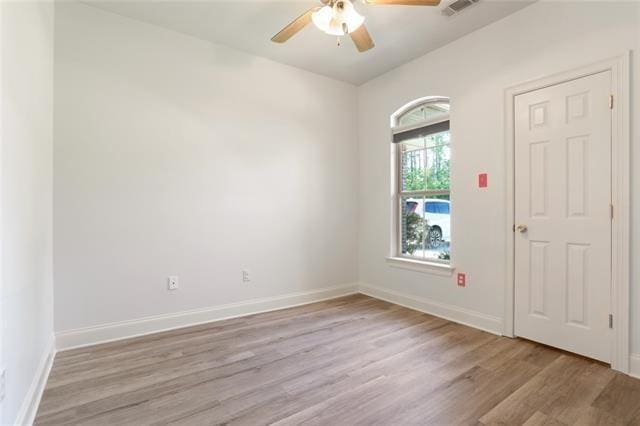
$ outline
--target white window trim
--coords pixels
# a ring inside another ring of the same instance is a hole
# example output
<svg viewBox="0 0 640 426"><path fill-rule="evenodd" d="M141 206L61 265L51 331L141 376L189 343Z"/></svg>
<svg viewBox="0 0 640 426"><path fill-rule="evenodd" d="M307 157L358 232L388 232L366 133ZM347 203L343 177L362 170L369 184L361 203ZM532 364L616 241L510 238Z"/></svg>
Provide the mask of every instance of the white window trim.
<svg viewBox="0 0 640 426"><path fill-rule="evenodd" d="M427 261L414 258L397 256L395 257L387 257L386 262L389 266L418 272L444 276L452 276L455 270L455 267L448 263L441 263L433 261Z"/></svg>
<svg viewBox="0 0 640 426"><path fill-rule="evenodd" d="M448 262L440 262L433 260L427 260L403 255L400 248L402 244L400 228L400 219L401 215L399 199L401 195L399 174L400 170L400 143L391 143L392 192L391 203L391 240L390 254L386 259L386 263L391 267L442 276L452 276L455 270L452 254ZM433 103L450 103L449 97L434 96L417 99L404 105L391 116L391 128L390 137L392 142L394 134L420 127L450 120L450 114L438 115L429 120L418 123L402 126L398 125L400 118L407 112L421 105ZM448 192L451 193L451 187Z"/></svg>
<svg viewBox="0 0 640 426"><path fill-rule="evenodd" d="M405 132L411 130L447 121L449 120L449 113L443 113L435 115L430 119L426 120L416 123L412 123L402 126L396 126L391 128L392 135Z"/></svg>

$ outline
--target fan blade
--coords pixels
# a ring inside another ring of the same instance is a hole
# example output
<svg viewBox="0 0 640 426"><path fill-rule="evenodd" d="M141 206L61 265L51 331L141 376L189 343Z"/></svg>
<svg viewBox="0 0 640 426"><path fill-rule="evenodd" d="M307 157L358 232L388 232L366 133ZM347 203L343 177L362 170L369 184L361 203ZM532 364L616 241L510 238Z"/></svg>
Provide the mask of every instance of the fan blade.
<svg viewBox="0 0 640 426"><path fill-rule="evenodd" d="M286 26L279 32L271 38L271 41L278 43L283 43L285 42L311 22L311 17L313 13L320 9L320 7L314 7L301 15L294 20Z"/></svg>
<svg viewBox="0 0 640 426"><path fill-rule="evenodd" d="M441 0L364 0L366 4L379 5L397 5L418 6L435 6L439 5Z"/></svg>
<svg viewBox="0 0 640 426"><path fill-rule="evenodd" d="M371 37L363 23L358 29L353 32L350 35L359 52L364 52L374 47L375 45Z"/></svg>

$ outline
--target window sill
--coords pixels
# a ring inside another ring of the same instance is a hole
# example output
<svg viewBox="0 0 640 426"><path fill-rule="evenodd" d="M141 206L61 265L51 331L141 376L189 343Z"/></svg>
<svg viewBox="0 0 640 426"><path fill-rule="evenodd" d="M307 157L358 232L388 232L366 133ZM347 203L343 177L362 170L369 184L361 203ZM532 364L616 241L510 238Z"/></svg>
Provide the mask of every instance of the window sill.
<svg viewBox="0 0 640 426"><path fill-rule="evenodd" d="M412 259L397 257L387 257L386 262L389 266L397 268L410 270L418 272L443 276L452 276L455 269L454 267L448 264L416 260Z"/></svg>

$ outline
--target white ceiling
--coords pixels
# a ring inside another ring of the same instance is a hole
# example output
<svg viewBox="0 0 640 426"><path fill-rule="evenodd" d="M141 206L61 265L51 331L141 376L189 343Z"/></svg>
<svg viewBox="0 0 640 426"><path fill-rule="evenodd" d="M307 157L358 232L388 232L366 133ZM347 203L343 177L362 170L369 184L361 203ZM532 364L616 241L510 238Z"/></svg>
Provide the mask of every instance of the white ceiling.
<svg viewBox="0 0 640 426"><path fill-rule="evenodd" d="M434 7L366 5L359 1L353 2L358 11L366 17L365 23L376 44L376 48L364 53L358 53L350 40L343 37L342 46L336 47L336 38L322 33L311 24L284 44L271 43L270 38L295 17L312 7L318 5L319 1L298 0L280 1L258 0L180 0L174 1L134 0L117 1L87 0L86 3L105 10L204 39L350 83L361 84L408 61L440 47L462 36L502 18L530 4L533 0L483 0L454 17L444 17L440 11L452 0L443 0L440 6Z"/></svg>

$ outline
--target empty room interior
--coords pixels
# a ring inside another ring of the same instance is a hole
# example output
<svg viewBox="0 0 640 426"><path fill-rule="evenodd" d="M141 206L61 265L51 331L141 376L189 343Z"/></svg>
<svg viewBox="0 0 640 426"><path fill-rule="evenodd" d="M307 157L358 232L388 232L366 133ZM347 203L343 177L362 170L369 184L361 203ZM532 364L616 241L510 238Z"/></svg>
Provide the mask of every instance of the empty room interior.
<svg viewBox="0 0 640 426"><path fill-rule="evenodd" d="M5 425L522 425L640 425L640 180L634 168L640 167L640 69L640 0L0 0L0 424Z"/></svg>

